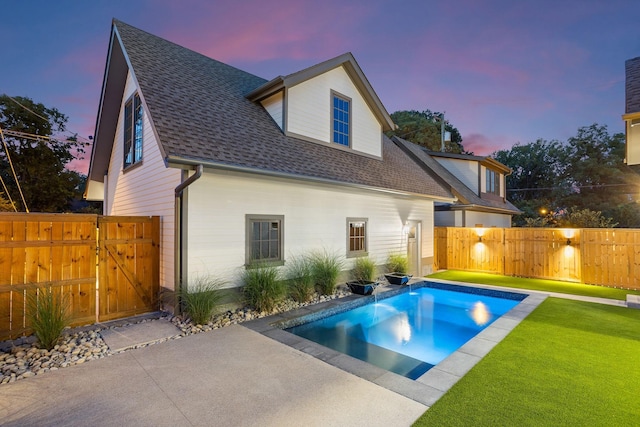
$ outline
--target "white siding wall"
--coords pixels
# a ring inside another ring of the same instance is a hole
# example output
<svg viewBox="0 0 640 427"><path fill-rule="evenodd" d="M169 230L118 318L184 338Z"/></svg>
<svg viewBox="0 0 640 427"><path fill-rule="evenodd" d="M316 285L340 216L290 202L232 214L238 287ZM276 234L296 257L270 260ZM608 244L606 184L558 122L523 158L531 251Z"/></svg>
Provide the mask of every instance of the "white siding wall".
<svg viewBox="0 0 640 427"><path fill-rule="evenodd" d="M631 126L631 120L626 120L626 161L628 165L636 165L640 164L640 126Z"/></svg>
<svg viewBox="0 0 640 427"><path fill-rule="evenodd" d="M478 224L482 224L483 227L490 227L511 228L511 216L507 215L491 213L478 212L466 211L466 227L474 227Z"/></svg>
<svg viewBox="0 0 640 427"><path fill-rule="evenodd" d="M191 278L206 275L221 277L228 281L230 286L238 285L237 277L241 272L245 263L245 214L284 215L284 250L285 260L296 254L303 254L315 249L325 249L346 256L347 230L346 221L348 217L368 218L368 247L370 256L380 265L384 264L389 252L406 252L407 237L403 232L403 225L407 219L422 221L422 257L433 257L433 202L428 200L416 200L330 186L322 186L279 179L220 172L208 172L188 188L188 271ZM346 259L346 269L351 268L354 259Z"/></svg>
<svg viewBox="0 0 640 427"><path fill-rule="evenodd" d="M436 211L434 214L434 218L435 226L442 227L454 227L462 225L462 211Z"/></svg>
<svg viewBox="0 0 640 427"><path fill-rule="evenodd" d="M176 169L169 169L165 168L158 145L151 127L149 116L145 110L143 117L143 160L142 164L123 173L123 118L124 105L129 98L137 89L130 74L127 81L114 141L110 162L106 186L106 196L104 210L105 215L153 215L161 217L160 276L160 285L170 289L174 289L174 189L180 182L180 171Z"/></svg>
<svg viewBox="0 0 640 427"><path fill-rule="evenodd" d="M324 142L331 143L331 89L351 99L352 143L351 149L376 156L381 156L381 149L382 127L342 66L289 88L287 94L287 131Z"/></svg>
<svg viewBox="0 0 640 427"><path fill-rule="evenodd" d="M281 91L261 101L262 105L280 128L282 131L283 127L283 107L284 93L285 92Z"/></svg>
<svg viewBox="0 0 640 427"><path fill-rule="evenodd" d="M468 187L479 195L480 194L478 186L478 163L475 161L471 161L434 157L438 162L460 180Z"/></svg>

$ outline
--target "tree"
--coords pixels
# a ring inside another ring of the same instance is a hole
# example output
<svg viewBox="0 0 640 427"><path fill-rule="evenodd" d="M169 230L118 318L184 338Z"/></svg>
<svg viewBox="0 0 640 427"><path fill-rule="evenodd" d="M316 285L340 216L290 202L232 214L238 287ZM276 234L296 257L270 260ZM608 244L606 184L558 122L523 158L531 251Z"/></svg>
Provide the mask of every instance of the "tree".
<svg viewBox="0 0 640 427"><path fill-rule="evenodd" d="M512 172L507 178L507 188L510 200L515 203L533 200L545 200L550 201L560 198L568 192L567 186L563 184L563 176L566 165L561 162L562 154L564 148L560 142L554 140L550 141L540 139L535 142L523 145L517 144L509 150L501 150L492 154L492 157L511 168Z"/></svg>
<svg viewBox="0 0 640 427"><path fill-rule="evenodd" d="M69 211L71 201L79 196L79 190L85 178L79 173L65 169L68 162L84 153L84 144L78 142L77 137L58 137L65 129L67 117L54 108L49 108L26 97L12 97L0 95L0 126L3 131L5 144L0 151L0 174L6 185L10 196L20 211L59 212Z"/></svg>
<svg viewBox="0 0 640 427"><path fill-rule="evenodd" d="M606 126L594 125L579 128L576 136L569 138L566 143L540 140L524 145L516 145L510 150L504 150L494 153L493 157L511 168L513 172L507 179L507 196L524 214L514 218L514 225L539 226L567 226L571 221L583 224L596 224L603 227L615 224L624 227L640 227L640 206L636 201L640 192L640 176L624 164L624 134L609 135Z"/></svg>
<svg viewBox="0 0 640 427"><path fill-rule="evenodd" d="M415 110L405 111L397 111L391 114L393 121L398 125L398 129L386 133L390 137L394 135L425 147L433 151L441 151L441 113L426 110L421 112ZM462 138L458 130L445 120L445 130L451 133L451 141L446 142L445 147L445 152L454 153L463 153Z"/></svg>

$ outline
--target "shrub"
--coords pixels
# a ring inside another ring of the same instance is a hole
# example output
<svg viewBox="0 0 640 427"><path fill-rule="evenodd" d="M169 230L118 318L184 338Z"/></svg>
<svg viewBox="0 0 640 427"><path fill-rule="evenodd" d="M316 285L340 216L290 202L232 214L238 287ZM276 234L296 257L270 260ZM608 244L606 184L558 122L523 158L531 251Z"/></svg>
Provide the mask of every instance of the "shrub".
<svg viewBox="0 0 640 427"><path fill-rule="evenodd" d="M374 261L368 257L360 257L355 260L354 267L351 272L354 280L366 282L367 281L372 281L375 279L377 267Z"/></svg>
<svg viewBox="0 0 640 427"><path fill-rule="evenodd" d="M407 274L408 270L408 260L407 256L400 254L390 254L387 261L387 268L388 272L393 273Z"/></svg>
<svg viewBox="0 0 640 427"><path fill-rule="evenodd" d="M220 288L225 282L207 277L197 277L192 284L182 288L180 292L181 302L183 311L191 318L192 322L198 325L203 325L209 322L216 308L224 297L224 291Z"/></svg>
<svg viewBox="0 0 640 427"><path fill-rule="evenodd" d="M248 266L244 271L242 275L242 281L244 286L243 291L246 303L258 311L265 312L271 312L275 307L276 303L284 297L286 290L283 280L280 280L278 269L275 267L262 264L252 266Z"/></svg>
<svg viewBox="0 0 640 427"><path fill-rule="evenodd" d="M324 295L332 295L335 291L338 277L344 264L337 254L330 254L325 250L321 252L313 252L310 256L311 269L314 281L320 292Z"/></svg>
<svg viewBox="0 0 640 427"><path fill-rule="evenodd" d="M70 318L68 313L69 305L68 298L60 292L55 292L50 288L38 288L33 292L29 291L27 298L27 317L33 330L35 335L39 342L40 346L50 350L54 348L60 338L65 327L69 326Z"/></svg>
<svg viewBox="0 0 640 427"><path fill-rule="evenodd" d="M300 256L302 257L293 257L288 261L286 273L288 280L288 288L289 294L294 301L299 302L304 302L308 301L312 298L314 291L314 280L311 267L311 263L308 257Z"/></svg>

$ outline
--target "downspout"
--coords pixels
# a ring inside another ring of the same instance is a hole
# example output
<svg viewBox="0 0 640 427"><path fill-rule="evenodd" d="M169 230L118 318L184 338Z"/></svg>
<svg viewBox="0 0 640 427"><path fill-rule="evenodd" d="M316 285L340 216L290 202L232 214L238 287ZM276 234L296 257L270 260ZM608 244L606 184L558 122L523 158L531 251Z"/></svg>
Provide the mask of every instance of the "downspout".
<svg viewBox="0 0 640 427"><path fill-rule="evenodd" d="M183 228L184 224L183 217L183 193L185 189L199 179L203 175L204 165L198 164L195 169L195 173L179 184L175 189L175 223L174 227L176 235L175 234L174 263L175 296L174 303L175 303L174 310L175 314L180 314L180 306L178 297L181 291L183 275Z"/></svg>

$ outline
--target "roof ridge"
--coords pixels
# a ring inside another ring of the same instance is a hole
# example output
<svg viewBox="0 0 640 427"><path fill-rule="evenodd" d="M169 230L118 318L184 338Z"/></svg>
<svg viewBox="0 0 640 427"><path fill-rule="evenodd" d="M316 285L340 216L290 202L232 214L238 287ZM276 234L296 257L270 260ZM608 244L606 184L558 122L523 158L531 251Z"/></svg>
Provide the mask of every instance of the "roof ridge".
<svg viewBox="0 0 640 427"><path fill-rule="evenodd" d="M160 40L164 42L188 51L198 55L211 61L214 61L219 64L236 70L254 77L260 78L266 81L268 80L263 77L254 74L242 69L199 52L180 44L159 36L115 18L113 18L112 22L116 29L120 26L128 27L128 29L142 33L155 39Z"/></svg>

